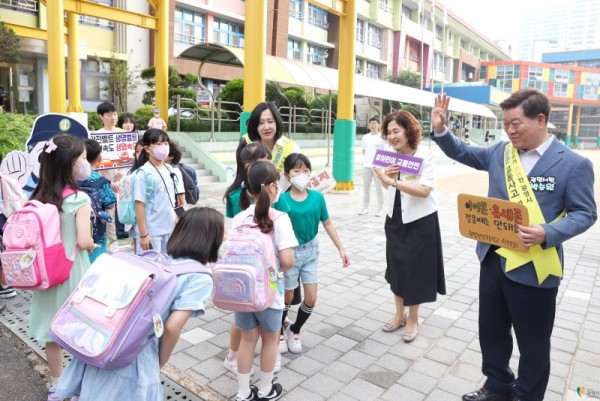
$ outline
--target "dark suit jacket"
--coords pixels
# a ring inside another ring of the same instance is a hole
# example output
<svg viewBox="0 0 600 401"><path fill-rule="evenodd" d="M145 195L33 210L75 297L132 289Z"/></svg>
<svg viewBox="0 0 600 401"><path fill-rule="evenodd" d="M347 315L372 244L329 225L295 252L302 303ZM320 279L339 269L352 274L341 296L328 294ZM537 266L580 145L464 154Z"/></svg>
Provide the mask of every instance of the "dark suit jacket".
<svg viewBox="0 0 600 401"><path fill-rule="evenodd" d="M553 138L552 143L533 167L527 177L553 177L555 182L554 191L533 189L546 222L543 226L546 236L546 243L542 244L543 248L556 246L562 265L563 261L562 242L567 240L585 231L594 224L597 218L597 210L593 194L594 178L593 166L590 160L574 152ZM468 146L448 131L446 135L436 137L432 131L431 137L440 147L445 154L453 159L476 169L488 171L489 183L488 197L509 200L504 173L503 153L507 142L500 142L489 148ZM522 284L547 288L558 287L561 278L551 275L539 286L532 262L504 274L512 280ZM490 248L489 244L477 242L477 256L481 262ZM566 217L556 223L552 223L564 209L567 213ZM501 257L503 269L505 268L505 259Z"/></svg>

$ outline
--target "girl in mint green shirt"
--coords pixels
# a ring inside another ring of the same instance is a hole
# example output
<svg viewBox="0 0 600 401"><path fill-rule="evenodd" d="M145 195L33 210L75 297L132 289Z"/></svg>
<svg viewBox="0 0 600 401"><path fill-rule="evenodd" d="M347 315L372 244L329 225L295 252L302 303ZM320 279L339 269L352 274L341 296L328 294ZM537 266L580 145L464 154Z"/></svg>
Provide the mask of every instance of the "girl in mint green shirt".
<svg viewBox="0 0 600 401"><path fill-rule="evenodd" d="M292 223L293 229L299 244L294 253L295 259L294 267L285 272L285 306L282 319L282 331L279 344L280 352L300 353L302 349L299 331L310 316L316 302L318 275L318 265L319 249L317 235L320 221L339 252L344 268L349 265L350 261L336 230L329 216L324 196L321 192L307 188L310 180L311 170L310 160L304 155L299 153L294 153L287 157L284 164L285 177L291 182L291 189L280 196L279 202L275 205L276 209L287 212ZM285 325L288 310L292 301L295 288L299 286L298 277L302 280L304 292L304 299L298 311L297 318L293 324Z"/></svg>

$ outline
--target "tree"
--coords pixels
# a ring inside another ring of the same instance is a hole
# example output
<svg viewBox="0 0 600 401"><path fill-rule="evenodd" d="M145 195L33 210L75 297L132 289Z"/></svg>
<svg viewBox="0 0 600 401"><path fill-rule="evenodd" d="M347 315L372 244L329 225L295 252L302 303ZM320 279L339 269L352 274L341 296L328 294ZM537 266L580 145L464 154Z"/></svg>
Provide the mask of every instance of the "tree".
<svg viewBox="0 0 600 401"><path fill-rule="evenodd" d="M112 92L115 98L115 102L119 111L127 111L127 96L135 94L135 91L141 83L140 76L137 69L130 69L127 62L120 60L115 57L115 50L113 49L108 60L108 67L105 66L105 63L98 59L101 73L105 74L105 80L100 89L103 91Z"/></svg>
<svg viewBox="0 0 600 401"><path fill-rule="evenodd" d="M196 87L198 84L198 76L192 73L180 74L175 67L169 65L168 72L169 98L169 106L174 105L176 96L179 95L183 98L193 99L181 102L181 107L188 108L192 108L197 107L195 100L196 98ZM150 90L144 93L142 102L147 105L153 105L155 96L155 67L153 66L146 69L142 70L140 76Z"/></svg>
<svg viewBox="0 0 600 401"><path fill-rule="evenodd" d="M397 74L390 74L386 77L386 81L405 86L416 88L421 88L421 73L413 72L408 70L404 70Z"/></svg>
<svg viewBox="0 0 600 401"><path fill-rule="evenodd" d="M0 62L4 62L12 64L20 63L19 47L20 49L20 41L14 30L6 26L4 23L0 22Z"/></svg>
<svg viewBox="0 0 600 401"><path fill-rule="evenodd" d="M243 104L244 82L242 78L238 78L230 81L222 88L217 97L218 100L237 103L241 105ZM221 107L226 110L232 110L237 109L232 105L225 104Z"/></svg>

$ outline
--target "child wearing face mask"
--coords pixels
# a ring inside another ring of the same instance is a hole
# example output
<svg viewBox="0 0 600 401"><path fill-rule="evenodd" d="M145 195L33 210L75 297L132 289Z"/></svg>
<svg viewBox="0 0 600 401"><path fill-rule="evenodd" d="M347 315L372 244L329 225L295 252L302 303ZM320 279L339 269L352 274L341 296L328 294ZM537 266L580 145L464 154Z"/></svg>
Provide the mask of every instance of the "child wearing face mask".
<svg viewBox="0 0 600 401"><path fill-rule="evenodd" d="M169 154L169 138L166 132L159 129L148 129L142 139L143 148L138 161L141 166L134 179L134 194L136 219L137 223L135 228L136 250L138 254L144 250L153 249L166 255L166 246L169 238L175 226L177 219L175 208L181 206L181 198L176 195L184 193L183 183L177 177L173 169L164 162ZM148 175L153 175L155 184L153 193L147 200L146 195L146 183Z"/></svg>
<svg viewBox="0 0 600 401"><path fill-rule="evenodd" d="M63 372L63 356L60 347L54 342L49 333L50 324L55 314L78 284L90 264L88 252L95 248L90 228L91 201L87 194L80 190L76 181L88 179L92 169L86 159L86 148L83 140L70 135L61 134L53 137L45 145L40 155L39 183L32 193L30 199L55 205L59 209L61 235L66 255L73 259L73 263L68 280L58 285L43 291L32 291L29 321L29 336L44 345L52 383L48 393L48 401L60 401L64 399L54 393ZM63 196L63 191L68 188L76 191L68 196Z"/></svg>
<svg viewBox="0 0 600 401"><path fill-rule="evenodd" d="M295 235L299 243L294 252L295 265L285 273L285 305L282 318L282 328L279 344L280 352L300 353L302 349L300 337L300 330L311 314L316 302L318 275L319 244L317 238L319 222L322 222L324 228L338 250L344 267L349 265L350 261L336 230L329 216L325 200L323 194L315 190L307 189L310 180L311 168L310 160L304 154L296 153L288 156L284 164L285 177L291 182L291 190L282 194L275 208L279 210L286 210L290 217ZM285 320L293 298L294 291L299 285L298 277L303 282L304 299L298 310L296 321L291 324L286 324Z"/></svg>

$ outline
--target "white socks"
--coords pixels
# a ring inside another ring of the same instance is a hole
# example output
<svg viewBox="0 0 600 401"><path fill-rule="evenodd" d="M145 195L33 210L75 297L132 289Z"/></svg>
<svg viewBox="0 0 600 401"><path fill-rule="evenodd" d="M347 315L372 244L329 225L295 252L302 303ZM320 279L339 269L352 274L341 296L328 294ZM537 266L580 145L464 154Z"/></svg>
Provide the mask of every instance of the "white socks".
<svg viewBox="0 0 600 401"><path fill-rule="evenodd" d="M238 376L238 396L239 396L243 399L247 398L250 394L251 393L250 388L250 381L251 373L245 374L238 373L237 378Z"/></svg>
<svg viewBox="0 0 600 401"><path fill-rule="evenodd" d="M257 386L258 388L258 393L259 397L265 397L271 392L273 376L274 376L274 371L268 372L261 371L261 376Z"/></svg>

